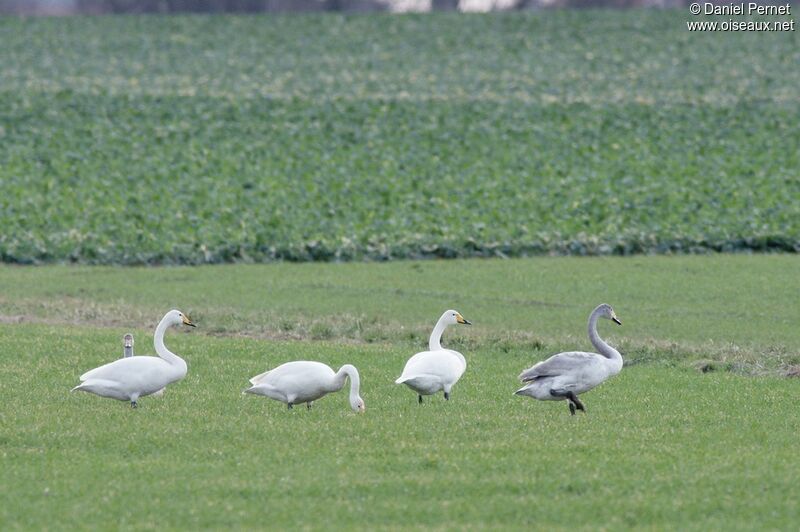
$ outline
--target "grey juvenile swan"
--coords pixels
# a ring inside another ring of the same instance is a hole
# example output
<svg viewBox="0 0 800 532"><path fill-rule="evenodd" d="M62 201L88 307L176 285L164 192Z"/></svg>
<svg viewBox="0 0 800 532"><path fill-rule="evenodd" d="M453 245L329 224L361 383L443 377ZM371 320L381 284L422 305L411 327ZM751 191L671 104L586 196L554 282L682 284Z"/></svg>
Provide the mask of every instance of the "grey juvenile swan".
<svg viewBox="0 0 800 532"><path fill-rule="evenodd" d="M611 306L607 304L601 304L592 311L588 323L588 333L591 342L600 354L584 352L563 352L549 358L522 372L519 377L521 381L527 384L514 393L518 395L529 396L539 400L567 400L571 414L574 415L576 408L585 412L585 408L577 396L590 390L620 372L623 365L623 360L619 352L601 339L597 332L597 319L603 317L621 325L621 321L617 317Z"/></svg>

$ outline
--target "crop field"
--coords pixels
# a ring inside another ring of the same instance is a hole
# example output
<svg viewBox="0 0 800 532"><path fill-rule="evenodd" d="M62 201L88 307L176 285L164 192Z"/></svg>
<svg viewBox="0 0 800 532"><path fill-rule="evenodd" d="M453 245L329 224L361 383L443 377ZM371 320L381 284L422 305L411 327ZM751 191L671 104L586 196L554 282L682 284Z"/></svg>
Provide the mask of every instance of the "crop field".
<svg viewBox="0 0 800 532"><path fill-rule="evenodd" d="M535 527L561 529L790 529L800 517L796 428L800 420L798 381L781 377L800 365L799 284L797 256L716 256L432 261L387 263L235 265L172 268L0 267L0 524L4 530L98 528L446 529ZM559 350L590 348L585 331L587 313L602 300L613 304L624 325L601 324L600 333L621 351L627 362L620 375L583 397L588 412L571 418L564 403L541 403L512 395L519 371ZM159 398L143 398L137 411L123 403L69 391L83 371L119 357L123 332L135 332L137 355L152 354L152 327L173 306L188 312L199 328L167 332L166 344L189 361L189 375ZM240 393L250 377L287 360L316 359L337 367L350 362L360 369L366 414L352 414L343 392L321 399L311 411ZM423 348L436 317L448 306L460 310L474 325L449 328L443 342L465 353L469 367L447 403L438 395L418 406L414 392L393 383L408 356Z"/></svg>
<svg viewBox="0 0 800 532"><path fill-rule="evenodd" d="M685 11L615 10L479 15L384 16L364 15L0 18L0 530L152 529L396 530L533 529L788 530L800 523L800 467L797 438L800 361L800 149L800 50L796 33L687 32ZM588 313L601 302L612 304L624 324L600 323L600 334L621 351L626 365L618 376L581 397L588 411L571 417L566 405L514 396L520 371L559 351L592 349L585 332ZM165 344L188 361L188 375L159 397L143 397L138 407L70 390L83 372L120 357L122 334L133 331L138 355L153 354L153 326L172 307L188 313L199 327L168 330ZM243 393L248 378L287 361L304 359L359 368L366 413L353 414L343 391L318 400L311 411ZM435 321L447 307L459 310L473 325L448 328L442 343L465 354L468 366L448 401L433 395L420 406L412 390L393 384L408 357L424 348Z"/></svg>
<svg viewBox="0 0 800 532"><path fill-rule="evenodd" d="M800 53L796 33L687 32L684 11L581 12L478 16L110 17L58 19L0 18L0 261L21 263L74 262L90 264L189 264L286 259L293 261L560 254L605 254L800 249L800 155L796 139L800 137Z"/></svg>

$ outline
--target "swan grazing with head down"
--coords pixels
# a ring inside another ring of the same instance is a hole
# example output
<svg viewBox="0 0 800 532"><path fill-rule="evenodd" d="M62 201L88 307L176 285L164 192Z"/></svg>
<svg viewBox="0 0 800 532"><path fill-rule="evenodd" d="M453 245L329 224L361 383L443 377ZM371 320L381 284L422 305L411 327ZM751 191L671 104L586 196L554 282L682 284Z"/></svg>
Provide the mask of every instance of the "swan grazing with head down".
<svg viewBox="0 0 800 532"><path fill-rule="evenodd" d="M466 368L466 361L463 355L456 351L443 348L440 343L443 332L450 324L461 324L472 325L469 321L463 318L460 313L454 310L446 310L438 321L429 339L429 350L415 354L407 362L401 375L394 383L403 384L417 392L419 404L423 402L423 395L432 395L443 389L445 400L449 400L451 388L462 376Z"/></svg>
<svg viewBox="0 0 800 532"><path fill-rule="evenodd" d="M296 361L286 363L250 379L252 386L242 393L262 395L287 404L288 408L292 409L294 404L306 403L309 410L313 402L327 394L341 390L344 386L346 378L350 377L350 389L349 400L351 408L356 412L365 412L365 405L363 399L359 396L360 380L359 373L355 367L349 364L344 364L336 373L328 366L320 362L308 361Z"/></svg>
<svg viewBox="0 0 800 532"><path fill-rule="evenodd" d="M162 319L155 330L154 343L158 357L148 356L134 356L120 359L87 372L80 376L81 383L71 390L85 391L104 397L130 402L132 407L136 409L138 398L161 391L166 385L184 378L187 372L187 366L185 361L167 349L163 340L166 329L173 325L186 325L195 327L190 318L177 310L171 310Z"/></svg>
<svg viewBox="0 0 800 532"><path fill-rule="evenodd" d="M590 341L600 354L581 352L566 352L555 355L522 372L519 377L523 382L529 383L514 393L518 395L529 396L539 400L567 400L571 414L574 415L576 408L585 412L585 408L577 396L592 389L606 380L620 372L623 365L623 360L619 352L600 338L597 332L597 321L600 317L609 319L621 326L621 322L610 305L602 304L594 309L589 318L588 327Z"/></svg>

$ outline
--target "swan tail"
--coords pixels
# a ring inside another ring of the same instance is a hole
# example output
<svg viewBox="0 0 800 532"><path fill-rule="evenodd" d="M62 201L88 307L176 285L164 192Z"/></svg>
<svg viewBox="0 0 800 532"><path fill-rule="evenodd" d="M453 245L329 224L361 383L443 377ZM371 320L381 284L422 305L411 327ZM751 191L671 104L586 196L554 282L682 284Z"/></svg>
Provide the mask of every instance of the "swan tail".
<svg viewBox="0 0 800 532"><path fill-rule="evenodd" d="M514 395L525 396L532 396L531 389L532 388L531 384L527 384L514 392Z"/></svg>
<svg viewBox="0 0 800 532"><path fill-rule="evenodd" d="M92 393L101 393L117 387L117 382L105 379L88 379L76 386L70 391L86 391Z"/></svg>
<svg viewBox="0 0 800 532"><path fill-rule="evenodd" d="M268 395L265 393L273 387L267 385L261 384L256 384L242 391L242 395L243 394Z"/></svg>
<svg viewBox="0 0 800 532"><path fill-rule="evenodd" d="M86 380L85 380L70 390L70 392L79 391L87 391L88 388L92 387L95 383L94 381Z"/></svg>
<svg viewBox="0 0 800 532"><path fill-rule="evenodd" d="M251 384L256 385L265 377L269 374L271 370L269 370L265 372L255 376L248 380Z"/></svg>
<svg viewBox="0 0 800 532"><path fill-rule="evenodd" d="M106 380L107 375L106 373L107 367L111 364L105 364L105 365L89 370L80 376L79 379L82 382L93 379L99 379ZM128 358L123 360L129 360Z"/></svg>
<svg viewBox="0 0 800 532"><path fill-rule="evenodd" d="M524 383L530 383L548 375L543 375L535 366L522 372L518 377L519 380Z"/></svg>
<svg viewBox="0 0 800 532"><path fill-rule="evenodd" d="M94 373L98 368L95 368L95 369L88 371L80 376L79 379L82 382L86 381L91 378Z"/></svg>

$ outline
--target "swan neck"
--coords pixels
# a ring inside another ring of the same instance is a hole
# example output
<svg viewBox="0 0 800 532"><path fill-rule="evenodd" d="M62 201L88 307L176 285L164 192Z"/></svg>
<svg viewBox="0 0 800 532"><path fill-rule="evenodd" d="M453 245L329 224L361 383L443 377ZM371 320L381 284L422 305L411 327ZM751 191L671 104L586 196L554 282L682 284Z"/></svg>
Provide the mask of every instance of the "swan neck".
<svg viewBox="0 0 800 532"><path fill-rule="evenodd" d="M157 325L154 337L154 344L156 352L160 357L172 365L179 365L182 363L185 367L185 361L167 349L164 343L164 336L167 329L169 328L170 324L166 317Z"/></svg>
<svg viewBox="0 0 800 532"><path fill-rule="evenodd" d="M360 377L356 368L349 364L344 364L335 375L335 391L339 390L344 386L346 378L349 377L350 381L350 397L352 401L359 397L360 387Z"/></svg>
<svg viewBox="0 0 800 532"><path fill-rule="evenodd" d="M608 359L622 361L621 356L618 351L605 342L599 335L597 331L597 323L600 313L596 309L591 315L589 319L588 328L589 337L592 344L598 351L602 355Z"/></svg>
<svg viewBox="0 0 800 532"><path fill-rule="evenodd" d="M444 332L448 325L443 316L437 323L429 339L429 350L431 351L442 350L441 339Z"/></svg>

